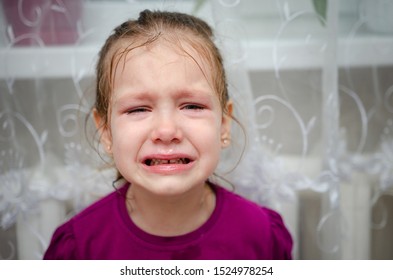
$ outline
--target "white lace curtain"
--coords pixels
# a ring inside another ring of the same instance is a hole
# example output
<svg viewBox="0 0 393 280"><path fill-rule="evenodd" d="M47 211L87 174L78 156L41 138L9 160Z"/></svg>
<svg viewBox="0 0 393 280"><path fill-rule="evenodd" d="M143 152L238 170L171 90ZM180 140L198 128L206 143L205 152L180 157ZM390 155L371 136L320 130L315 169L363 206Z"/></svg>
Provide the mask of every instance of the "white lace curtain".
<svg viewBox="0 0 393 280"><path fill-rule="evenodd" d="M393 190L393 19L393 1L379 0L340 1L336 0L238 0L184 1L152 0L148 1L18 0L2 0L0 26L0 259L41 259L55 227L93 201L112 190L113 169L102 168L102 161L85 138L84 120L89 111L94 90L94 66L97 52L112 28L127 18L134 17L144 8L182 11L195 14L210 22L217 32L217 43L223 51L229 79L229 88L236 107L236 115L246 130L246 138L239 126L234 125L233 146L224 153L219 172L236 186L235 190L250 198L275 209L282 214L294 238L294 257L298 259L393 259ZM242 160L237 161L245 145Z"/></svg>

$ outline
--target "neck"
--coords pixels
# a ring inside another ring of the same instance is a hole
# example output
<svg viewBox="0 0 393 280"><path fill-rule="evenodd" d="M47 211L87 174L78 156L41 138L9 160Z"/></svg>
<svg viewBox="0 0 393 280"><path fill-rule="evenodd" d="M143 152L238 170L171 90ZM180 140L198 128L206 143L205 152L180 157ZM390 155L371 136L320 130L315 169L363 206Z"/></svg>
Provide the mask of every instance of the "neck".
<svg viewBox="0 0 393 280"><path fill-rule="evenodd" d="M215 207L215 196L214 192L208 184L204 184L203 186L195 188L181 195L174 197L169 197L157 196L137 187L132 186L128 189L126 202L130 217L137 226L148 233L159 236L179 236L190 232L198 228L209 219Z"/></svg>

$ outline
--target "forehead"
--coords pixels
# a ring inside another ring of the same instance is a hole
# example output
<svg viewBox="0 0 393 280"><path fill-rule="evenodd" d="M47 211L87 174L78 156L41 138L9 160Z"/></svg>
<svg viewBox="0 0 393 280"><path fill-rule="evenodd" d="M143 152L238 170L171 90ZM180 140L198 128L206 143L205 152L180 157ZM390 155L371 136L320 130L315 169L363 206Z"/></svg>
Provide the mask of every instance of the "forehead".
<svg viewBox="0 0 393 280"><path fill-rule="evenodd" d="M194 43L184 39L168 40L172 38L160 37L155 40L147 43L142 40L135 41L130 44L126 39L120 44L119 44L113 58L114 67L111 68L114 70L112 77L113 81L117 79L128 68L134 64L134 68L141 67L145 68L152 67L159 63L163 63L162 67L168 66L174 63L181 63L181 66L190 69L190 67L196 69L195 71L199 72L211 83L213 78L210 64L211 62L204 54L202 46L198 43ZM200 45L202 49L198 49Z"/></svg>
<svg viewBox="0 0 393 280"><path fill-rule="evenodd" d="M146 51L153 55L158 51L164 51L176 55L180 58L185 58L192 61L203 73L206 78L212 75L211 71L214 67L212 64L212 55L209 50L205 47L202 39L194 35L184 34L184 36L181 34L163 34L153 40L150 40L143 37L136 40L132 40L125 38L122 39L113 47L111 56L112 72L112 79L115 70L120 66L124 66L124 63L128 61L133 57Z"/></svg>

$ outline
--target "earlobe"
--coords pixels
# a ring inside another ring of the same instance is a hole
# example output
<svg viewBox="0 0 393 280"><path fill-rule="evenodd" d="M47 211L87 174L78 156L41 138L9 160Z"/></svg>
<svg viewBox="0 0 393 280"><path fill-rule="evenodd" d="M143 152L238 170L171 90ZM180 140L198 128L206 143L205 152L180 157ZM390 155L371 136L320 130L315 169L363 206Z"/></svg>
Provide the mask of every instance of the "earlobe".
<svg viewBox="0 0 393 280"><path fill-rule="evenodd" d="M100 141L105 150L108 154L112 154L112 142L110 132L108 126L104 121L102 117L95 108L94 110L93 108L93 116L96 128L98 130L100 137Z"/></svg>
<svg viewBox="0 0 393 280"><path fill-rule="evenodd" d="M231 127L233 108L233 104L231 100L227 102L226 112L224 113L222 117L221 134L221 144L222 148L225 148L229 146L230 145L231 135Z"/></svg>

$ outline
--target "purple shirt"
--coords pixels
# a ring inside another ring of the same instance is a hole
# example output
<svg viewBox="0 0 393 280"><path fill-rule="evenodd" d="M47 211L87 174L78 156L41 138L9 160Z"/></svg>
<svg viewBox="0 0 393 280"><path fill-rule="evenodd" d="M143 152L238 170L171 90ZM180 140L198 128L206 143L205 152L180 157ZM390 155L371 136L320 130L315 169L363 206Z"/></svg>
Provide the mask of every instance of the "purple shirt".
<svg viewBox="0 0 393 280"><path fill-rule="evenodd" d="M219 186L211 185L216 194L216 206L211 216L201 227L187 234L173 237L162 237L149 234L137 227L130 218L127 211L125 201L125 195L129 186L128 184L93 204L61 226L55 231L49 247L44 255L44 259L112 259L116 260L125 259L145 260L150 259L214 259L218 260L231 259L291 259L292 239L281 218L276 212L256 204Z"/></svg>

